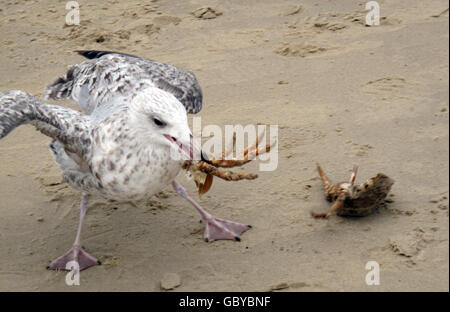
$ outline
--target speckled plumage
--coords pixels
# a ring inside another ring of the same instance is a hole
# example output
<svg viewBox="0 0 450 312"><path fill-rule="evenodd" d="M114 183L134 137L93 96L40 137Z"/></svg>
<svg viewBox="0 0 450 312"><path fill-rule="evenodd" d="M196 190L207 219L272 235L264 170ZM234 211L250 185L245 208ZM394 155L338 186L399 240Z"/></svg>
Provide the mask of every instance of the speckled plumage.
<svg viewBox="0 0 450 312"><path fill-rule="evenodd" d="M189 144L190 135L185 108L173 95L155 87L148 87L135 96L131 102L113 99L114 106L105 101L100 115L94 110L91 115L85 115L67 108L42 103L35 97L20 91L8 91L0 95L0 137L3 137L20 124L30 122L40 131L54 139L50 146L56 160L63 172L63 179L76 189L88 194L93 194L120 200L135 200L152 195L171 182L181 169L183 160L172 159L170 153L171 143L160 135L161 129L152 124L152 115L163 119L171 126L165 131ZM104 110L108 107L109 111Z"/></svg>
<svg viewBox="0 0 450 312"><path fill-rule="evenodd" d="M0 139L4 137L19 125L30 122L34 124L38 130L51 137L57 139L67 146L68 149L82 151L87 154L89 147L87 125L87 120L81 113L63 107L44 104L39 101L36 97L21 91L15 90L0 93ZM79 129L78 133L75 131Z"/></svg>
<svg viewBox="0 0 450 312"><path fill-rule="evenodd" d="M193 159L194 152L190 148L193 141L187 120L187 112L194 113L200 111L202 103L201 90L194 75L173 66L114 52L90 51L79 51L90 60L70 67L65 77L60 78L47 88L45 98L59 99L71 98L79 104L84 114L71 109L42 103L38 98L21 91L11 91L0 93L0 139L22 124L31 123L40 131L53 139L50 148L63 173L63 180L82 193L79 227L73 247L64 255L56 259L49 265L49 269L70 269L67 265L74 261L80 264L78 269L82 270L101 262L81 249L80 237L84 217L88 208L88 193L118 200L136 200L154 195L169 183L198 210L205 222L205 240L216 239L239 239L239 235L251 227L247 225L213 217L197 204L174 179L180 170L186 158L180 157L180 152ZM199 148L194 144L195 153L200 152Z"/></svg>
<svg viewBox="0 0 450 312"><path fill-rule="evenodd" d="M54 99L71 98L78 102L86 114L90 114L106 103L111 101L112 97L122 96L128 99L139 93L139 91L150 86L155 86L174 95L185 107L187 112L195 114L202 109L202 91L194 74L171 65L158 62L126 54L106 51L77 51L82 55L90 59L80 64L70 66L65 76L58 79L47 87L44 97Z"/></svg>
<svg viewBox="0 0 450 312"><path fill-rule="evenodd" d="M182 136L188 144L190 132L187 124L186 107L191 112L198 112L201 108L201 90L194 75L172 66L132 56L109 52L85 51L90 57L99 57L70 67L65 77L48 86L44 98L60 99L69 97L76 101L84 111L85 115L63 107L44 104L31 95L18 91L11 91L3 94L1 98L0 125L0 137L4 136L17 126L24 122L31 122L43 133L55 139L50 146L56 160L63 172L63 179L73 187L83 192L99 195L115 199L139 199L153 194L172 181L180 169L183 162L170 159L169 142L152 141L151 131L157 130L151 123L151 116L156 115L170 121L170 126L174 128L177 136ZM184 106L177 100L175 96L184 101ZM184 90L173 94L170 90Z"/></svg>

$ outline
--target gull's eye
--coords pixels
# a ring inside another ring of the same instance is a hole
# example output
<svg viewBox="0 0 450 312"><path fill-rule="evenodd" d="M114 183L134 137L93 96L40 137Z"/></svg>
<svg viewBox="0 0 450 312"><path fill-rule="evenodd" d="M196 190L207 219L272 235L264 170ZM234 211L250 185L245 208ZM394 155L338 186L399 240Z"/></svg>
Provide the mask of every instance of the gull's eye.
<svg viewBox="0 0 450 312"><path fill-rule="evenodd" d="M157 118L153 117L153 119L152 119L154 124L159 127L162 128L166 126L167 124L163 121Z"/></svg>

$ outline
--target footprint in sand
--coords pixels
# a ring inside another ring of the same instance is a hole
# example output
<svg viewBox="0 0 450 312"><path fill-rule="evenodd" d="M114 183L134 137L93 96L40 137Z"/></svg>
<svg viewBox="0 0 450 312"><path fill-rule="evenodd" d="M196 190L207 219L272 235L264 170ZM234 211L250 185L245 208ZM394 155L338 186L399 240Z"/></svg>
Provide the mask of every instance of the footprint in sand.
<svg viewBox="0 0 450 312"><path fill-rule="evenodd" d="M449 201L447 195L442 195L446 193L446 192L442 193L441 192L440 196L431 200L430 199L430 203L436 204L436 208L438 209L433 209L429 211L433 214L438 214L440 211L446 213L446 214L448 218L449 212Z"/></svg>
<svg viewBox="0 0 450 312"><path fill-rule="evenodd" d="M400 256L408 258L409 264L416 264L417 261L423 259L424 250L429 243L433 240L433 235L419 227L408 233L404 233L396 235L390 238L390 243L389 245L392 251Z"/></svg>
<svg viewBox="0 0 450 312"><path fill-rule="evenodd" d="M400 89L405 88L406 84L407 84L405 78L401 77L384 77L374 80L370 81L363 85L363 89L366 93L375 94L385 92L394 92L399 90Z"/></svg>
<svg viewBox="0 0 450 312"><path fill-rule="evenodd" d="M191 12L192 15L199 19L214 19L223 14L223 13L216 9L209 7L201 7Z"/></svg>
<svg viewBox="0 0 450 312"><path fill-rule="evenodd" d="M356 11L349 13L339 13L335 12L321 13L315 16L309 16L286 24L287 28L285 34L286 41L280 44L278 48L274 50L275 53L284 56L293 56L306 57L316 55L323 55L338 54L361 49L371 48L374 43L370 44L361 41L362 38L357 38L365 35L358 32L354 36L344 38L339 35L355 25L360 25L365 26L365 16L367 12L363 11ZM392 26L401 24L401 20L393 17L385 16L380 18L380 26Z"/></svg>
<svg viewBox="0 0 450 312"><path fill-rule="evenodd" d="M275 54L276 53L283 56L296 56L305 57L310 55L317 54L318 54L326 51L330 49L310 43L303 42L301 43L295 44L289 43L283 44L278 48L275 50Z"/></svg>
<svg viewBox="0 0 450 312"><path fill-rule="evenodd" d="M346 143L349 148L347 148L347 152L344 154L348 155L362 157L368 156L370 150L374 147L369 144L361 144L350 141L347 141Z"/></svg>

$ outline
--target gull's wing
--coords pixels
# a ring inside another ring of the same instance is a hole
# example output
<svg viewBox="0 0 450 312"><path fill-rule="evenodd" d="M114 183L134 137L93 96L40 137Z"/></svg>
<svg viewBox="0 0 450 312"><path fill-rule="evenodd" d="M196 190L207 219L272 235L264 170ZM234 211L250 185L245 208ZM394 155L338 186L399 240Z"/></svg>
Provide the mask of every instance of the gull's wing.
<svg viewBox="0 0 450 312"><path fill-rule="evenodd" d="M155 86L173 94L185 107L188 113L196 113L200 111L202 106L202 91L194 74L171 65L166 64L130 55L107 51L76 51L90 60L77 65L71 66L65 76L60 78L47 87L45 97L54 99L71 98L78 102L85 113L90 114L102 109L106 106L110 107L116 103L122 103L134 96L140 90L149 86ZM117 97L126 100L117 102Z"/></svg>
<svg viewBox="0 0 450 312"><path fill-rule="evenodd" d="M14 90L0 93L0 139L4 137L15 128L23 124L30 123L34 125L39 131L48 136L61 142L67 150L77 154L81 157L88 154L91 148L91 126L90 117L70 109L58 106L41 103L36 97L21 91Z"/></svg>

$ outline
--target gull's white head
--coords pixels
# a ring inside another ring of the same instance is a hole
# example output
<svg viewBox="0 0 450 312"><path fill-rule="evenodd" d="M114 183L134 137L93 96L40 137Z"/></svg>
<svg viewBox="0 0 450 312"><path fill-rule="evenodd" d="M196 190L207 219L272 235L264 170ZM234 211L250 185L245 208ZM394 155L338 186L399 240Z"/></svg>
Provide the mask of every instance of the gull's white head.
<svg viewBox="0 0 450 312"><path fill-rule="evenodd" d="M170 93L155 87L151 87L144 90L137 95L130 104L129 108L132 113L130 116L130 121L133 125L133 129L135 129L135 136L142 142L167 148L173 148L179 152L171 155L179 157L181 152L183 159L193 159L195 154L200 153L200 149L193 144L192 134L188 124L186 108Z"/></svg>

